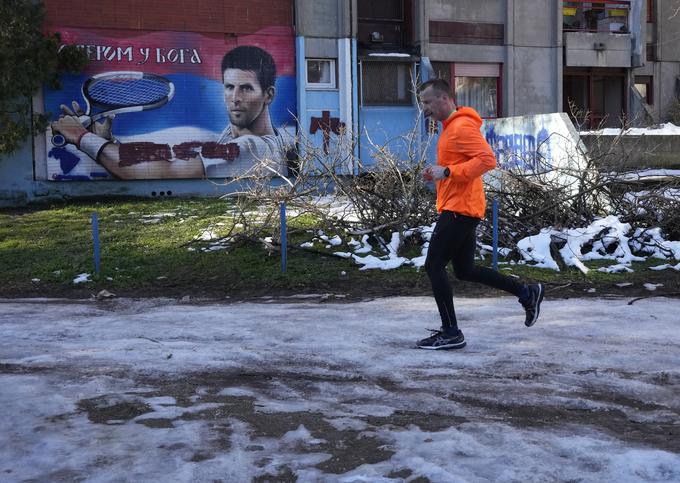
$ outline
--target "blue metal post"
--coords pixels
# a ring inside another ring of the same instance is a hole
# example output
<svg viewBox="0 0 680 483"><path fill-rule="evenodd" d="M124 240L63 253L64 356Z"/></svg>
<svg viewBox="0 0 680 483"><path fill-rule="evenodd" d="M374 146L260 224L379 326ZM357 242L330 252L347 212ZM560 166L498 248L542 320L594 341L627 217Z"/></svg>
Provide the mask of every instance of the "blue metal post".
<svg viewBox="0 0 680 483"><path fill-rule="evenodd" d="M284 274L286 272L287 258L287 252L286 215L286 211L285 202L280 202L280 213L281 235L281 269Z"/></svg>
<svg viewBox="0 0 680 483"><path fill-rule="evenodd" d="M98 218L96 213L93 213L91 218L92 222L92 233L94 253L95 273L99 275L100 269L100 246L99 235Z"/></svg>
<svg viewBox="0 0 680 483"><path fill-rule="evenodd" d="M493 199L492 204L492 215L493 219L492 224L492 266L494 270L498 270L498 203L496 199Z"/></svg>

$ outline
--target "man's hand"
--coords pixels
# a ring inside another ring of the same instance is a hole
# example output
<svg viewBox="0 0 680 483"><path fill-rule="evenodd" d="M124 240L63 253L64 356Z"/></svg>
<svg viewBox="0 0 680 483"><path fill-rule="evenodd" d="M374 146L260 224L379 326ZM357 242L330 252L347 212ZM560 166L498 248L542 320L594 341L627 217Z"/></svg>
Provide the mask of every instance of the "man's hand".
<svg viewBox="0 0 680 483"><path fill-rule="evenodd" d="M74 116L61 116L58 120L51 123L51 126L53 134L59 134L63 135L67 143L77 145L80 139L84 134L88 132L82 124L78 117Z"/></svg>
<svg viewBox="0 0 680 483"><path fill-rule="evenodd" d="M84 112L77 102L73 100L71 109L65 105L60 106L62 113L59 119L51 124L53 133L57 133L62 134L68 143L77 144L82 135L88 131L100 137L109 141L113 141L112 130L112 122L113 116L105 118L103 122L90 122L90 118L86 116Z"/></svg>
<svg viewBox="0 0 680 483"><path fill-rule="evenodd" d="M422 175L423 179L427 182L431 182L437 180L441 180L449 176L450 172L449 168L438 165L429 165L423 170Z"/></svg>

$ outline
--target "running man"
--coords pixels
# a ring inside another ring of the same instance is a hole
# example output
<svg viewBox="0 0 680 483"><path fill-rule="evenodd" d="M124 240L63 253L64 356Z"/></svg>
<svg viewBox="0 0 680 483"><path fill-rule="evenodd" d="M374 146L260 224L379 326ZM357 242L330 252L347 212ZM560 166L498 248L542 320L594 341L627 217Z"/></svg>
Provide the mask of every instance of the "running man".
<svg viewBox="0 0 680 483"><path fill-rule="evenodd" d="M525 324L528 328L536 323L544 293L543 284L523 284L490 268L475 266L476 227L484 216L486 207L482 176L486 172L496 167L496 160L491 148L481 134L482 119L473 108L456 106L450 85L443 79L433 79L421 84L419 91L419 98L425 116L443 124L437 147L437 164L428 166L423 172L423 180L436 182L438 218L430 242L425 265L442 323L441 329L416 344L421 349L459 349L467 345L464 336L458 326L453 303L453 295L446 268L449 261L453 265L455 276L461 280L478 282L516 295L526 312Z"/></svg>

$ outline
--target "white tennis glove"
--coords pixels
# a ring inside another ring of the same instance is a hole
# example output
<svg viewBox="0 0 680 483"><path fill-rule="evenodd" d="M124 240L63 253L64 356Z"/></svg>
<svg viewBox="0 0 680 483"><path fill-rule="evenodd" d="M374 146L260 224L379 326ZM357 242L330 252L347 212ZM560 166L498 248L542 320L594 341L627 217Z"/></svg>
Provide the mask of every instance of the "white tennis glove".
<svg viewBox="0 0 680 483"><path fill-rule="evenodd" d="M437 180L441 180L449 176L450 172L449 168L438 165L429 165L423 170L422 175L423 179L427 182L429 182Z"/></svg>

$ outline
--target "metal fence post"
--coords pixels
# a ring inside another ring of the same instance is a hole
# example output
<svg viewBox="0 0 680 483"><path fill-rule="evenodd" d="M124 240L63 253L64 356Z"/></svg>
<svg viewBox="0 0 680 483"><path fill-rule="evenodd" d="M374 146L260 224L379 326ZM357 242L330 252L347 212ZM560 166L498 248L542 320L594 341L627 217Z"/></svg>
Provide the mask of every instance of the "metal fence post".
<svg viewBox="0 0 680 483"><path fill-rule="evenodd" d="M100 271L100 246L99 235L98 218L96 213L92 213L91 221L92 227L92 233L94 254L95 272L98 275Z"/></svg>
<svg viewBox="0 0 680 483"><path fill-rule="evenodd" d="M496 199L493 199L492 204L492 218L493 216L492 225L492 266L494 270L498 270L498 203Z"/></svg>
<svg viewBox="0 0 680 483"><path fill-rule="evenodd" d="M286 272L287 258L287 244L286 213L286 209L285 202L280 202L280 214L281 236L281 269L284 274Z"/></svg>

